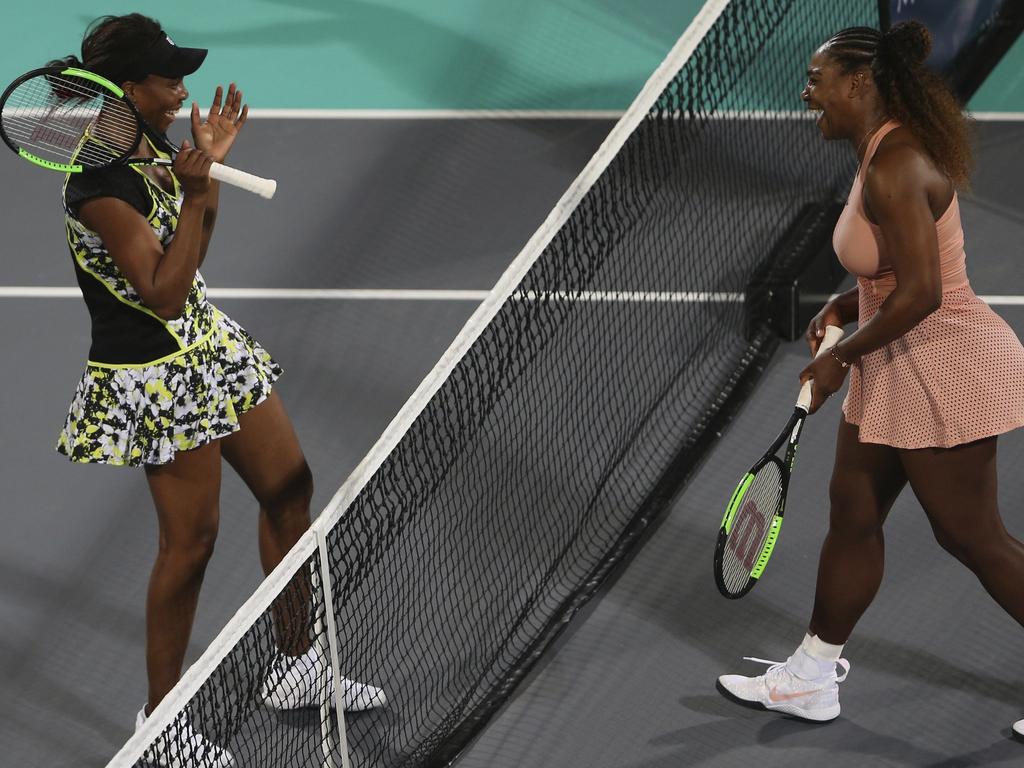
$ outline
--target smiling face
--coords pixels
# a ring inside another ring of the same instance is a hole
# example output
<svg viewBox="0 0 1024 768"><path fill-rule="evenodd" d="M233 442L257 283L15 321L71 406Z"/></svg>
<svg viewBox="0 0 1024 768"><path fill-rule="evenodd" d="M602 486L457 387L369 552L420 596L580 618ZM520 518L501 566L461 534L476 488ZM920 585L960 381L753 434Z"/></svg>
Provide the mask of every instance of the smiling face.
<svg viewBox="0 0 1024 768"><path fill-rule="evenodd" d="M136 83L126 83L124 89L146 122L155 130L165 133L170 127L178 111L190 94L181 78L174 79L149 74L143 81Z"/></svg>
<svg viewBox="0 0 1024 768"><path fill-rule="evenodd" d="M856 72L844 74L839 65L828 55L826 47L822 47L815 52L810 61L807 71L808 80L801 94L801 98L807 105L808 109L819 113L816 123L824 138L829 139L842 139L850 137L851 118L858 107L857 101L853 97L856 90L858 77L863 77L863 73Z"/></svg>

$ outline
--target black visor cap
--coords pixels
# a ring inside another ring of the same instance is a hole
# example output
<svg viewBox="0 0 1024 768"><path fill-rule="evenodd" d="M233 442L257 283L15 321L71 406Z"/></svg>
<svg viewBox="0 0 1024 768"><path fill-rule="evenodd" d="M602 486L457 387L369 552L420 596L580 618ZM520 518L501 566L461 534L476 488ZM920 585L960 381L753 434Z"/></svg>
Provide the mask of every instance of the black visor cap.
<svg viewBox="0 0 1024 768"><path fill-rule="evenodd" d="M151 74L174 79L182 78L195 72L200 68L208 53L207 49L178 47L165 33L161 34L143 56L143 61L139 62L141 70L145 71L147 75Z"/></svg>

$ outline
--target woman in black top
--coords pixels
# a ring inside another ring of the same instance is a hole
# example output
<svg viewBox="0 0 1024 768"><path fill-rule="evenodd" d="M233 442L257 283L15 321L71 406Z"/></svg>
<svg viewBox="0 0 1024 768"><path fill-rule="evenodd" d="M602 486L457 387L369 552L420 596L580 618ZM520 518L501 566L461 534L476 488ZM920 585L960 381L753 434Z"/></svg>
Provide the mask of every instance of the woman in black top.
<svg viewBox="0 0 1024 768"><path fill-rule="evenodd" d="M208 302L199 269L207 252L218 211L219 184L209 178L210 163L224 161L248 115L241 93L232 83L224 96L219 86L205 121L193 102L190 121L195 146L184 143L172 166L122 166L68 176L64 190L67 234L76 274L92 320L92 342L88 365L77 389L56 449L74 461L143 467L159 520L159 549L150 580L146 610L149 699L137 721L137 726L179 679L203 576L217 536L222 456L240 476L259 502L259 552L266 573L275 567L310 524L311 474L291 423L273 386L282 369L241 327ZM155 21L138 14L98 19L85 34L81 63L73 56L59 63L94 71L121 86L152 128L165 133L189 95L182 78L198 69L207 51L176 46ZM288 708L317 705L310 674L291 675L264 689L269 705ZM291 663L324 670L303 627L278 626L279 642ZM383 705L385 696L379 689L343 680L348 710ZM214 749L225 766L232 757L189 729L174 760L187 763L192 750ZM165 155L164 147L143 138L135 156ZM307 601L308 584L296 583L291 587Z"/></svg>

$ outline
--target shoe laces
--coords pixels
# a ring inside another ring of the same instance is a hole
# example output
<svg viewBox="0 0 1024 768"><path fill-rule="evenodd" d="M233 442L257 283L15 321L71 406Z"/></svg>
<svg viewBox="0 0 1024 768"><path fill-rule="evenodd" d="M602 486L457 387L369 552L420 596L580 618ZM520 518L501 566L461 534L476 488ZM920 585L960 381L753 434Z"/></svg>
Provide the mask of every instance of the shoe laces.
<svg viewBox="0 0 1024 768"><path fill-rule="evenodd" d="M779 662L753 657L743 657L745 660L770 665L765 675L774 677L787 667L788 661ZM837 675L836 680L837 683L842 682L846 679L851 667L850 663L844 658L840 658L836 662L843 670L842 675ZM795 677L792 673L785 670L791 675Z"/></svg>

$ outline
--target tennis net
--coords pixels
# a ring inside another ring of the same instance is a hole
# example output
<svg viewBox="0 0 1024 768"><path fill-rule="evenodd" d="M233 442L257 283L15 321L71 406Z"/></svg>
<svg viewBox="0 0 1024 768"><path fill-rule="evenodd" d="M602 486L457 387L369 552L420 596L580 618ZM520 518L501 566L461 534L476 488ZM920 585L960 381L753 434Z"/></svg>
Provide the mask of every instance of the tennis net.
<svg viewBox="0 0 1024 768"><path fill-rule="evenodd" d="M187 723L232 752L238 765L430 766L448 764L483 725L690 472L776 341L750 283L774 259L809 206L828 206L845 192L853 168L848 149L822 142L798 99L809 53L842 26L879 23L874 0L711 0L695 19L593 158L311 529L112 762L113 766L150 765L173 751ZM340 719L329 710L327 666L335 676L368 681L386 689L388 705ZM284 714L263 706L264 686L307 674L326 700L320 709ZM293 656L312 640L324 662L315 669L301 666Z"/></svg>

